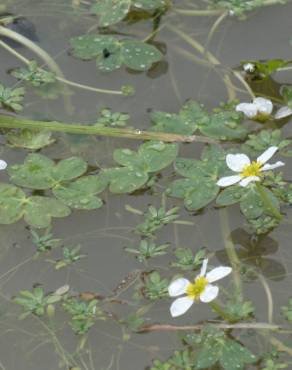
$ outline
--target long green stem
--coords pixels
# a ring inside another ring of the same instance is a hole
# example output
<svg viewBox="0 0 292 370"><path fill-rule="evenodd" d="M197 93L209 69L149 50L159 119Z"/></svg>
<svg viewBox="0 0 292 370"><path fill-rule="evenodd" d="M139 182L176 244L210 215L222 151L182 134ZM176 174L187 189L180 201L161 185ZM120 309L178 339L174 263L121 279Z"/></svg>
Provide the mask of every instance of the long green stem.
<svg viewBox="0 0 292 370"><path fill-rule="evenodd" d="M258 182L256 182L256 186L259 194L268 212L274 216L277 220L281 220L282 218L282 216L279 211L274 205L271 200L268 196L266 192L264 187Z"/></svg>
<svg viewBox="0 0 292 370"><path fill-rule="evenodd" d="M19 43L27 48L37 55L41 59L42 59L49 68L60 78L65 78L61 70L58 65L50 55L36 44L24 36L12 30L7 28L0 25L0 35L4 36L13 40ZM70 95L65 91L63 95L65 105L69 113L72 113L73 109L70 99ZM2 44L3 46L3 41Z"/></svg>
<svg viewBox="0 0 292 370"><path fill-rule="evenodd" d="M222 307L216 303L215 302L211 302L208 304L212 309L214 311L225 320L229 322L235 322L237 321L233 316L226 313Z"/></svg>
<svg viewBox="0 0 292 370"><path fill-rule="evenodd" d="M105 127L97 125L86 125L71 123L65 123L53 121L49 122L43 121L36 121L32 120L0 115L0 127L9 129L13 128L38 130L42 129L52 131L62 132L74 134L95 135L113 137L125 138L141 140L156 140L168 142L191 142L214 143L215 141L206 137L194 135L190 136L159 132L143 131L138 129L126 128L117 128Z"/></svg>
<svg viewBox="0 0 292 370"><path fill-rule="evenodd" d="M172 10L177 13L182 15L191 16L216 16L222 14L224 11L220 9L204 10L198 10L174 8Z"/></svg>
<svg viewBox="0 0 292 370"><path fill-rule="evenodd" d="M220 221L222 233L223 240L225 245L225 249L231 265L234 282L235 290L235 297L238 302L242 302L242 284L240 276L240 261L238 257L233 243L230 237L230 233L231 233L229 225L228 216L227 210L224 207L219 210L220 217Z"/></svg>
<svg viewBox="0 0 292 370"><path fill-rule="evenodd" d="M106 94L117 95L123 95L123 92L120 90L115 90L103 89L90 86L74 82L56 74L56 78L58 81L68 85L89 91L93 91L93 92ZM29 65L31 61L12 48L4 42L5 41L0 40L0 46L1 46L8 51L17 58L27 65Z"/></svg>

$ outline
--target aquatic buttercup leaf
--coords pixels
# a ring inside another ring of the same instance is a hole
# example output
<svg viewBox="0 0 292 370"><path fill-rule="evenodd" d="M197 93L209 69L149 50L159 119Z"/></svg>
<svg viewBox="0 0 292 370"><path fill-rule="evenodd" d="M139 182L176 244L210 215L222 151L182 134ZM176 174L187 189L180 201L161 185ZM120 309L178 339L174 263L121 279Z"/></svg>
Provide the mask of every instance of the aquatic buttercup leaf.
<svg viewBox="0 0 292 370"><path fill-rule="evenodd" d="M225 188L220 194L219 194L216 200L216 204L220 206L228 206L239 202L246 191L246 189L240 186L236 185Z"/></svg>
<svg viewBox="0 0 292 370"><path fill-rule="evenodd" d="M102 174L107 178L110 184L109 188L111 192L116 193L130 193L140 188L147 182L149 177L147 173L139 170L128 167L121 168L113 168L104 170Z"/></svg>
<svg viewBox="0 0 292 370"><path fill-rule="evenodd" d="M117 23L123 19L128 14L131 4L131 0L98 0L97 4L95 4L91 7L91 11L99 15L99 27L107 27L110 25Z"/></svg>
<svg viewBox="0 0 292 370"><path fill-rule="evenodd" d="M107 35L101 35L95 34L97 35L85 35L72 38L70 40L73 55L77 57L85 60L89 60L101 55L102 55L105 49L112 49L116 44L119 45L118 40L114 37Z"/></svg>
<svg viewBox="0 0 292 370"><path fill-rule="evenodd" d="M10 130L6 135L7 140L10 146L24 148L33 150L37 150L42 148L51 144L55 141L52 137L52 132L45 130L35 130L23 129L21 130Z"/></svg>
<svg viewBox="0 0 292 370"><path fill-rule="evenodd" d="M161 60L163 56L159 50L153 46L146 43L140 41L130 40L124 40L122 46L122 58L124 63L128 67L134 70L143 71L148 70L152 65L152 64Z"/></svg>
<svg viewBox="0 0 292 370"><path fill-rule="evenodd" d="M87 163L82 159L78 157L72 157L60 161L55 165L54 161L43 155L35 153L28 155L25 159L24 164L9 166L8 171L11 181L17 185L33 189L48 189L55 186L61 182L70 180L80 176L87 170Z"/></svg>
<svg viewBox="0 0 292 370"><path fill-rule="evenodd" d="M192 188L187 190L184 197L184 202L185 206L188 210L195 211L201 209L206 206L215 199L219 191L219 187L213 181L209 181L206 179L202 179L196 183L193 180L192 184Z"/></svg>
<svg viewBox="0 0 292 370"><path fill-rule="evenodd" d="M9 166L7 170L11 180L14 184L25 187L33 189L46 189L50 188L53 184L53 180L51 174L51 172L54 166L54 161L43 155L35 153L28 155L25 159L24 164L20 165L15 165Z"/></svg>
<svg viewBox="0 0 292 370"><path fill-rule="evenodd" d="M167 144L163 142L157 141L150 141L146 143L141 145L138 152L140 157L143 161L147 163L148 167L148 172L155 172L161 170L169 165L173 162L176 157L178 153L178 144Z"/></svg>
<svg viewBox="0 0 292 370"><path fill-rule="evenodd" d="M42 228L48 227L50 225L52 217L64 217L68 216L71 212L69 208L62 202L54 198L45 197L37 196L33 196L29 198L25 207L24 218L27 223L33 227Z"/></svg>
<svg viewBox="0 0 292 370"><path fill-rule="evenodd" d="M25 193L20 189L13 185L8 184L4 183L0 183L0 224L10 224L15 222L19 220L23 216L26 199Z"/></svg>
<svg viewBox="0 0 292 370"><path fill-rule="evenodd" d="M102 200L95 195L103 191L106 187L108 183L107 179L102 176L86 176L66 185L60 185L53 189L53 192L56 197L68 206L72 208L81 209L87 209L87 210L100 208L103 204Z"/></svg>

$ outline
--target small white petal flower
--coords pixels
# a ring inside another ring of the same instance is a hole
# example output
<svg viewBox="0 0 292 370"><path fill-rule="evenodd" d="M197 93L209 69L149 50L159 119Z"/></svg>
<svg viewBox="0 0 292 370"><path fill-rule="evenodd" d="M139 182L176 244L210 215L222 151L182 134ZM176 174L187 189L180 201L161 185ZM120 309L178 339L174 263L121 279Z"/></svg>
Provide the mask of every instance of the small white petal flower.
<svg viewBox="0 0 292 370"><path fill-rule="evenodd" d="M255 65L252 63L246 63L243 65L243 69L245 72L252 73L255 71Z"/></svg>
<svg viewBox="0 0 292 370"><path fill-rule="evenodd" d="M7 164L4 160L0 160L0 170L4 170L7 166Z"/></svg>
<svg viewBox="0 0 292 370"><path fill-rule="evenodd" d="M244 154L228 154L226 157L226 164L232 171L237 173L237 175L229 176L220 178L217 182L217 185L221 187L226 187L234 184L239 183L240 186L245 187L252 182L260 181L263 176L264 176L263 172L277 168L285 165L283 162L279 161L273 164L266 163L276 152L279 148L275 146L272 146L263 153L258 157L256 161L251 162L249 158Z"/></svg>
<svg viewBox="0 0 292 370"><path fill-rule="evenodd" d="M272 112L273 108L273 104L269 99L261 98L263 97L258 97L254 99L252 103L241 103L236 106L236 111L238 111L244 113L248 118L255 119L262 121L267 120L270 116Z"/></svg>
<svg viewBox="0 0 292 370"><path fill-rule="evenodd" d="M216 298L219 292L219 288L211 283L221 279L231 273L232 269L231 267L220 266L214 269L207 273L207 269L208 259L204 259L201 269L200 274L195 278L193 284L188 280L184 278L180 278L175 280L169 285L168 290L170 297L186 294L184 296L179 298L175 299L170 308L170 312L172 317L176 317L183 314L192 306L195 301L199 300L206 303L210 302Z"/></svg>
<svg viewBox="0 0 292 370"><path fill-rule="evenodd" d="M280 119L285 118L291 115L292 115L292 109L287 106L284 106L280 108L275 114L274 118L276 119Z"/></svg>

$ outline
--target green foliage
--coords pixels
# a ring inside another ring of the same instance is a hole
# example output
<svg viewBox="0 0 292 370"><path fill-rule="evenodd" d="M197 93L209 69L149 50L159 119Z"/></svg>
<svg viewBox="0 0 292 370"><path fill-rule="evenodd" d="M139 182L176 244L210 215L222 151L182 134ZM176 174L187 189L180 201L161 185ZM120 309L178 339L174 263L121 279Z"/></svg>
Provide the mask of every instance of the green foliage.
<svg viewBox="0 0 292 370"><path fill-rule="evenodd" d="M63 185L56 185L53 189L53 194L60 200L69 207L77 209L90 210L100 208L103 204L102 200L98 197L96 195L102 192L106 188L107 184L107 180L100 175L95 176L85 176L80 178L73 182Z"/></svg>
<svg viewBox="0 0 292 370"><path fill-rule="evenodd" d="M263 130L256 134L252 134L248 135L248 140L244 143L243 148L244 151L247 150L253 155L255 155L263 152L267 149L272 146L277 146L281 150L285 148L290 145L292 141L287 139L282 140L282 135L281 130L278 129L274 130Z"/></svg>
<svg viewBox="0 0 292 370"><path fill-rule="evenodd" d="M222 149L214 145L210 145L204 149L201 156L201 160L194 160L183 158L178 158L175 162L175 169L177 173L187 178L184 179L176 180L171 184L167 190L167 195L178 198L183 198L185 206L188 210L195 211L199 210L207 205L216 198L219 191L219 187L216 183L219 177L223 174L225 166L225 154Z"/></svg>
<svg viewBox="0 0 292 370"><path fill-rule="evenodd" d="M145 276L144 281L144 283L142 287L140 287L142 293L144 297L150 300L157 300L167 296L168 294L168 289L169 281L166 279L161 278L160 274L156 271L153 271Z"/></svg>
<svg viewBox="0 0 292 370"><path fill-rule="evenodd" d="M0 108L2 108L17 112L21 111L23 108L22 103L24 96L25 91L24 88L14 88L16 89L11 88L7 88L3 85L0 82Z"/></svg>
<svg viewBox="0 0 292 370"><path fill-rule="evenodd" d="M141 71L146 71L155 63L162 59L162 55L158 49L151 45L141 41L124 39L123 41L115 37L107 35L85 35L70 39L73 55L84 60L88 60L96 58L97 68L104 72L109 72L118 69L123 65L134 70Z"/></svg>
<svg viewBox="0 0 292 370"><path fill-rule="evenodd" d="M97 125L101 125L105 127L123 127L127 126L128 121L131 115L124 113L117 112L113 113L110 108L103 108L100 112L100 117L98 118Z"/></svg>
<svg viewBox="0 0 292 370"><path fill-rule="evenodd" d="M162 142L151 141L141 145L136 153L129 149L116 149L113 154L115 161L125 167L105 169L102 173L108 180L110 184L110 191L114 193L129 193L142 187L149 180L150 174L161 170L171 164L177 155L178 147L176 144L166 144Z"/></svg>
<svg viewBox="0 0 292 370"><path fill-rule="evenodd" d="M145 217L144 222L140 224L136 227L136 231L140 234L147 237L151 237L156 231L160 229L165 225L173 222L179 217L178 213L179 207L174 207L168 210L163 206L157 209L153 206L149 206L148 210L144 217Z"/></svg>
<svg viewBox="0 0 292 370"><path fill-rule="evenodd" d="M45 313L48 306L53 304L61 300L61 295L51 294L45 295L43 288L39 287L35 287L32 291L24 290L25 291L20 291L18 297L14 298L14 302L22 306L25 312L19 318L24 318L30 314L34 314L38 316L43 316Z"/></svg>
<svg viewBox="0 0 292 370"><path fill-rule="evenodd" d="M171 264L173 267L177 267L183 270L196 270L202 265L202 261L206 258L206 250L204 249L200 249L194 256L192 250L188 248L179 248L175 250L175 255L177 258L177 262L175 262Z"/></svg>
<svg viewBox="0 0 292 370"><path fill-rule="evenodd" d="M282 86L281 90L281 94L284 100L284 101L288 107L292 109L292 86L288 86Z"/></svg>
<svg viewBox="0 0 292 370"><path fill-rule="evenodd" d="M86 257L86 255L82 254L79 253L81 246L79 245L77 246L72 248L64 247L63 250L63 255L62 259L58 260L55 262L55 266L56 270L66 267L80 260L81 259Z"/></svg>
<svg viewBox="0 0 292 370"><path fill-rule="evenodd" d="M38 253L39 252L40 253L49 251L59 246L60 246L62 240L60 239L53 238L53 234L49 232L47 232L43 235L39 235L35 230L30 230L32 237L32 242L35 246Z"/></svg>
<svg viewBox="0 0 292 370"><path fill-rule="evenodd" d="M275 370L288 368L288 364L283 363L279 364L275 363L275 360L271 359L267 359L265 362L264 367L260 369L263 370Z"/></svg>
<svg viewBox="0 0 292 370"><path fill-rule="evenodd" d="M63 182L71 180L82 175L87 169L87 165L85 161L78 157L73 157L62 160L55 165L54 161L43 155L34 153L35 154L30 154L26 157L23 165L14 165L9 167L8 171L11 181L17 185L32 189L48 189L57 186Z"/></svg>
<svg viewBox="0 0 292 370"><path fill-rule="evenodd" d="M255 309L251 301L238 302L238 300L230 300L225 306L225 312L235 319L239 321L240 320L244 320L248 319L252 315L253 315Z"/></svg>
<svg viewBox="0 0 292 370"><path fill-rule="evenodd" d="M136 10L140 10L153 11L166 6L166 0L99 0L97 4L94 4L91 8L91 12L99 15L99 27L107 27L111 25L115 24L123 20L127 16L131 9L131 7Z"/></svg>
<svg viewBox="0 0 292 370"><path fill-rule="evenodd" d="M248 72L253 75L254 78L259 79L264 79L269 77L270 76L280 68L282 68L288 65L290 61L286 61L282 59L271 59L269 60L263 61L249 60L243 61L242 60L241 65L245 65L245 64L250 63L254 66L254 70L251 72Z"/></svg>
<svg viewBox="0 0 292 370"><path fill-rule="evenodd" d="M35 130L23 129L21 130L10 130L6 135L7 140L10 146L15 147L24 148L33 150L37 150L47 146L55 142L52 138L52 132L45 130Z"/></svg>
<svg viewBox="0 0 292 370"><path fill-rule="evenodd" d="M56 77L54 73L49 71L44 70L43 68L39 68L36 62L32 61L27 67L14 69L11 73L13 76L20 80L25 81L31 84L32 86L37 87L47 84L56 82Z"/></svg>
<svg viewBox="0 0 292 370"><path fill-rule="evenodd" d="M229 10L230 14L238 16L239 18L243 18L246 12L248 12L260 7L264 5L265 1L263 0L252 0L248 1L236 0L209 0L210 3L216 7L225 9ZM283 3L281 2L283 1L279 0L279 3Z"/></svg>
<svg viewBox="0 0 292 370"><path fill-rule="evenodd" d="M168 252L166 250L169 246L168 244L158 245L151 241L143 240L140 243L139 247L137 249L129 248L125 248L126 252L132 253L136 255L139 262L144 262L151 258L158 256L164 255Z"/></svg>
<svg viewBox="0 0 292 370"><path fill-rule="evenodd" d="M182 108L179 114L174 114L156 111L151 114L151 118L155 131L169 132L186 135L191 135L198 129L202 134L212 138L223 140L231 140L242 139L247 135L247 130L242 125L242 117L240 113L234 111L234 109L228 110L220 110L211 114L210 114L197 102L189 100Z"/></svg>
<svg viewBox="0 0 292 370"><path fill-rule="evenodd" d="M102 311L98 304L98 301L94 299L88 302L83 301L73 297L71 297L63 302L62 307L71 315L71 319L69 323L75 333L81 335L87 333L89 329L93 326L96 320L105 320L105 316Z"/></svg>
<svg viewBox="0 0 292 370"><path fill-rule="evenodd" d="M23 217L27 223L34 227L41 228L47 227L50 225L52 217L67 217L70 213L70 209L58 200L50 197L33 196L27 197L23 191L15 186L8 184L0 183L0 224L11 224Z"/></svg>
<svg viewBox="0 0 292 370"><path fill-rule="evenodd" d="M281 309L282 313L286 320L289 320L287 321L292 322L292 298L289 298L288 303L288 305L286 306L281 307Z"/></svg>

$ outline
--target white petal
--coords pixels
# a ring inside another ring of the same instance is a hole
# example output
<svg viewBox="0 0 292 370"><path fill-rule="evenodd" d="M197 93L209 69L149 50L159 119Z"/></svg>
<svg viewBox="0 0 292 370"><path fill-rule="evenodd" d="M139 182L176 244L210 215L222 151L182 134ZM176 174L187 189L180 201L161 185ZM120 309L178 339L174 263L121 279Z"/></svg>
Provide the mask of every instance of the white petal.
<svg viewBox="0 0 292 370"><path fill-rule="evenodd" d="M280 167L284 166L286 164L283 162L279 161L274 164L270 164L266 163L261 169L261 171L265 171L274 169Z"/></svg>
<svg viewBox="0 0 292 370"><path fill-rule="evenodd" d="M278 149L279 148L275 146L271 146L263 153L257 158L257 162L259 162L263 164L267 162L276 152Z"/></svg>
<svg viewBox="0 0 292 370"><path fill-rule="evenodd" d="M186 291L186 287L190 284L189 280L188 280L184 278L180 278L175 280L169 285L168 290L169 296L173 297L181 295L185 293Z"/></svg>
<svg viewBox="0 0 292 370"><path fill-rule="evenodd" d="M292 109L291 109L287 106L283 106L285 107L281 107L275 114L274 118L277 119L281 119L289 116L292 115Z"/></svg>
<svg viewBox="0 0 292 370"><path fill-rule="evenodd" d="M255 71L255 65L251 63L247 63L243 65L243 68L245 72L247 72L251 73Z"/></svg>
<svg viewBox="0 0 292 370"><path fill-rule="evenodd" d="M243 112L248 118L252 118L256 117L257 113L258 113L258 109L256 105L252 103L241 103L236 106L236 111Z"/></svg>
<svg viewBox="0 0 292 370"><path fill-rule="evenodd" d="M172 317L176 317L182 315L193 305L194 301L194 300L188 297L182 297L177 299L171 304L170 311Z"/></svg>
<svg viewBox="0 0 292 370"><path fill-rule="evenodd" d="M226 187L234 184L240 181L241 180L241 176L237 175L233 175L235 176L229 176L221 178L217 181L217 185L221 187Z"/></svg>
<svg viewBox="0 0 292 370"><path fill-rule="evenodd" d="M243 154L228 154L226 157L226 161L227 165L232 171L237 172L241 172L245 166L249 165L250 164L250 160L247 155Z"/></svg>
<svg viewBox="0 0 292 370"><path fill-rule="evenodd" d="M204 259L202 265L200 273L199 277L200 276L204 276L206 273L207 269L208 259Z"/></svg>
<svg viewBox="0 0 292 370"><path fill-rule="evenodd" d="M261 181L260 180L260 178L256 176L250 176L243 178L239 183L240 186L245 187L251 182Z"/></svg>
<svg viewBox="0 0 292 370"><path fill-rule="evenodd" d="M7 166L7 164L4 160L0 160L0 170L4 170Z"/></svg>
<svg viewBox="0 0 292 370"><path fill-rule="evenodd" d="M214 282L223 278L229 274L231 273L232 269L231 267L219 266L221 267L214 268L214 269L207 273L206 278L210 283Z"/></svg>
<svg viewBox="0 0 292 370"><path fill-rule="evenodd" d="M204 291L200 296L200 300L205 303L211 302L213 300L217 297L219 290L220 289L216 286L210 284L208 285L207 285Z"/></svg>
<svg viewBox="0 0 292 370"><path fill-rule="evenodd" d="M273 108L273 104L269 99L261 98L263 97L258 97L253 100L253 104L255 104L259 113L262 113L270 115L272 112Z"/></svg>

